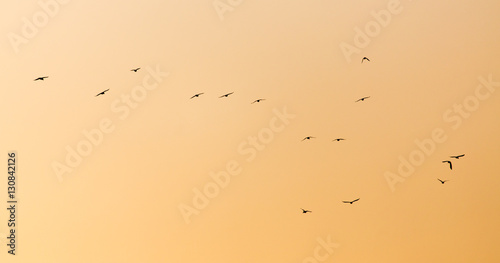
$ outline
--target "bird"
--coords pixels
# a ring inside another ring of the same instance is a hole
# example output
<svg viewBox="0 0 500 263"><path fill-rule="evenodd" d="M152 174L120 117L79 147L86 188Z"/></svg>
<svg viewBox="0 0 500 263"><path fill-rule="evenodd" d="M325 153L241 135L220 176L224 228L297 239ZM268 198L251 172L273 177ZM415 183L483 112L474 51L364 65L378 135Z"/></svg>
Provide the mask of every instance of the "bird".
<svg viewBox="0 0 500 263"><path fill-rule="evenodd" d="M366 99L370 98L370 96L366 96L366 97L361 98L355 101L356 102L360 101L364 101Z"/></svg>
<svg viewBox="0 0 500 263"><path fill-rule="evenodd" d="M258 102L260 102L266 99L258 99L254 101L250 104L252 104Z"/></svg>
<svg viewBox="0 0 500 263"><path fill-rule="evenodd" d="M331 140L333 141L337 141L346 140L343 138L337 138L335 139Z"/></svg>
<svg viewBox="0 0 500 263"><path fill-rule="evenodd" d="M110 89L106 89L108 90L105 90L97 94L96 96L103 95Z"/></svg>
<svg viewBox="0 0 500 263"><path fill-rule="evenodd" d="M302 207L301 210L302 208L302 213L306 213L311 212L313 211L303 209Z"/></svg>
<svg viewBox="0 0 500 263"><path fill-rule="evenodd" d="M442 180L438 178L436 179L439 181L443 184L449 180Z"/></svg>
<svg viewBox="0 0 500 263"><path fill-rule="evenodd" d="M194 95L189 99L191 99L197 97L198 97L203 94L205 93L199 93Z"/></svg>
<svg viewBox="0 0 500 263"><path fill-rule="evenodd" d="M302 141L307 140L305 139L309 140L313 138L314 138L316 137L309 136L305 137Z"/></svg>
<svg viewBox="0 0 500 263"><path fill-rule="evenodd" d="M366 61L370 62L370 59L366 57L363 57L361 62L362 64L364 60L368 60Z"/></svg>
<svg viewBox="0 0 500 263"><path fill-rule="evenodd" d="M231 92L226 94L225 94L219 97L220 98L227 97L235 92Z"/></svg>
<svg viewBox="0 0 500 263"><path fill-rule="evenodd" d="M462 155L450 156L450 158L452 158L458 159L465 156L465 154L460 154Z"/></svg>
<svg viewBox="0 0 500 263"><path fill-rule="evenodd" d="M136 72L141 69L139 66L138 68L132 69L130 70Z"/></svg>
<svg viewBox="0 0 500 263"><path fill-rule="evenodd" d="M356 199L352 201L343 201L343 203L348 203L352 204L357 201L361 199L359 198L357 199Z"/></svg>
<svg viewBox="0 0 500 263"><path fill-rule="evenodd" d="M449 163L450 170L452 170L452 165L451 161L445 160L446 161L442 161L442 163Z"/></svg>
<svg viewBox="0 0 500 263"><path fill-rule="evenodd" d="M35 81L42 80L42 81L46 78L48 78L48 76L43 76L45 77L39 77L33 80Z"/></svg>

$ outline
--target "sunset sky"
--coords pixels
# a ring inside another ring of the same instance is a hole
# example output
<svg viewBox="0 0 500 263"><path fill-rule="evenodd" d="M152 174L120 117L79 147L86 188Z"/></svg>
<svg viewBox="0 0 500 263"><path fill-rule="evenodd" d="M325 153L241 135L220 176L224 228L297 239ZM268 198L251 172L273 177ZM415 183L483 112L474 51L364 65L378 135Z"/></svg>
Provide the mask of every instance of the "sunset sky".
<svg viewBox="0 0 500 263"><path fill-rule="evenodd" d="M491 0L434 1L422 0L298 1L225 0L193 1L169 0L122 1L32 0L1 2L0 83L2 170L5 174L0 182L0 231L0 262L79 263L135 262L292 263L336 262L343 263L500 262L500 161L500 2ZM8 254L7 152L17 153L16 256ZM466 154L458 160L449 156ZM342 203L359 198L354 204ZM301 208L313 211L304 215ZM33 80L48 75L44 81Z"/></svg>

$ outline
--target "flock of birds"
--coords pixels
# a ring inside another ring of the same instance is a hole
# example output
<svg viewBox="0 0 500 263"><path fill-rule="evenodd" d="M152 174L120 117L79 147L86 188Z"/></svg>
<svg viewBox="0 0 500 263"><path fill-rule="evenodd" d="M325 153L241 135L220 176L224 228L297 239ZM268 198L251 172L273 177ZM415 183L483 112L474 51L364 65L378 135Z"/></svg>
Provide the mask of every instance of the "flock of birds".
<svg viewBox="0 0 500 263"><path fill-rule="evenodd" d="M42 76L44 77L39 77L33 80L36 81L43 81L50 76ZM219 96L219 98L224 98L228 97L234 93L235 92L231 92L223 95ZM98 96L105 95L105 93L109 91L109 89L107 89L95 95L96 97ZM190 99L196 98L206 93L201 92L203 93L198 93L190 97ZM256 103L266 100L262 98L259 98L250 103L252 104ZM130 71L136 72L140 70L141 68L139 67L137 68L131 69ZM362 100L367 98L369 97L364 97L366 98L359 99Z"/></svg>
<svg viewBox="0 0 500 263"><path fill-rule="evenodd" d="M352 204L360 200L360 198L357 198L357 199L350 201L341 201L344 203ZM460 154L462 155L458 155L450 156L450 158L459 159L465 156L465 154ZM452 162L448 160L444 160L443 163L448 163L450 168L451 171L452 169ZM438 181L442 184L443 184L449 181L450 180L443 180L439 178L437 178ZM301 208L302 212L302 213L306 214L307 213L311 213L312 211ZM308 140L315 138L316 137L311 136L307 136L301 141ZM337 139L332 140L335 141L346 140L342 138L341 138L337 138Z"/></svg>
<svg viewBox="0 0 500 263"><path fill-rule="evenodd" d="M192 99L197 98L206 93L201 92L193 95L189 98ZM235 93L233 92L229 92L218 97L221 98L226 98ZM34 81L43 81L50 76L44 76L34 79ZM465 153L460 155L450 156L450 158L459 159L465 156ZM352 204L360 200L360 198L350 201L341 201L344 203ZM371 97L370 96L366 96L354 101L357 102L361 102ZM317 138L312 136L311 136L307 136L302 139L302 141L309 140ZM448 163L451 171L452 169L452 162L449 160L445 160L441 163ZM250 103L252 104L256 103L266 100L262 98L257 99ZM104 94L110 90L107 89L94 96L106 95ZM312 211L301 208L303 214L311 213ZM332 140L337 142L347 140L343 138L336 138ZM450 180L444 180L437 178L437 179L442 185ZM366 61L370 62L370 59L366 57L362 57L361 64L366 60ZM142 68L138 67L130 70L130 71L137 72Z"/></svg>
<svg viewBox="0 0 500 263"><path fill-rule="evenodd" d="M356 199L351 201L343 201L341 202L353 205L352 204L360 200L360 197ZM465 156L465 154L460 154L462 155L458 155L450 156L450 158L459 159ZM317 138L312 136L311 136L307 136L302 139L302 141L309 140ZM370 98L370 96L366 96L354 101L356 102L363 101L369 98ZM444 160L443 163L448 163L449 165L451 171L452 169L452 162L448 160ZM443 180L439 178L437 178L438 182L439 181L442 185L450 180ZM302 212L302 213L306 214L307 213L311 213L312 211L301 208ZM363 57L361 61L362 64L365 60L369 62L370 62L370 59L366 57ZM339 141L346 140L343 138L337 138L332 140L333 141Z"/></svg>

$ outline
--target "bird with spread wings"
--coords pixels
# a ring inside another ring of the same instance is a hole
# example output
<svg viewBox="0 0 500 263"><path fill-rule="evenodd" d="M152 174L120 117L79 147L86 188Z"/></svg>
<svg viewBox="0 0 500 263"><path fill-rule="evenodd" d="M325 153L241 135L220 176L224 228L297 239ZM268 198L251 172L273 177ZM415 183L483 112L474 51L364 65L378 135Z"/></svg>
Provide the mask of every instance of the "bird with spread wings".
<svg viewBox="0 0 500 263"><path fill-rule="evenodd" d="M366 97L361 98L355 101L355 102L364 101L366 99L370 98L370 96L366 96Z"/></svg>
<svg viewBox="0 0 500 263"><path fill-rule="evenodd" d="M219 98L227 97L235 92L232 92L219 96Z"/></svg>
<svg viewBox="0 0 500 263"><path fill-rule="evenodd" d="M351 201L343 201L343 203L347 203L352 204L355 202L359 201L361 199L359 198Z"/></svg>
<svg viewBox="0 0 500 263"><path fill-rule="evenodd" d="M33 80L35 81L42 80L42 81L46 78L48 78L48 76L42 76L44 77L39 77Z"/></svg>
<svg viewBox="0 0 500 263"><path fill-rule="evenodd" d="M109 89L107 89L97 94L96 96L104 95L108 90L109 92Z"/></svg>
<svg viewBox="0 0 500 263"><path fill-rule="evenodd" d="M198 96L205 94L203 93L198 93L194 95L189 99L192 99L196 97L200 97Z"/></svg>
<svg viewBox="0 0 500 263"><path fill-rule="evenodd" d="M460 154L462 155L450 156L450 158L452 158L458 159L465 156L465 154Z"/></svg>
<svg viewBox="0 0 500 263"><path fill-rule="evenodd" d="M448 160L444 160L446 161L442 161L442 163L449 163L449 167L451 171L452 169L452 162Z"/></svg>

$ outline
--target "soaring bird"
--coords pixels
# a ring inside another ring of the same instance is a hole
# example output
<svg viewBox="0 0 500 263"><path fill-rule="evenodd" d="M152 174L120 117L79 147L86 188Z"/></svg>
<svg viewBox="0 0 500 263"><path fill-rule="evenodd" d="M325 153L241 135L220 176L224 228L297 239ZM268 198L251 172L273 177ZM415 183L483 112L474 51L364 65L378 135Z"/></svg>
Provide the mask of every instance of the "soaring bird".
<svg viewBox="0 0 500 263"><path fill-rule="evenodd" d="M436 179L439 181L443 184L449 180L442 180L438 178Z"/></svg>
<svg viewBox="0 0 500 263"><path fill-rule="evenodd" d="M39 77L33 80L35 81L42 80L42 81L46 78L48 78L48 76L43 76L45 77Z"/></svg>
<svg viewBox="0 0 500 263"><path fill-rule="evenodd" d="M199 93L194 95L189 99L191 99L197 97L198 97L203 94L205 93Z"/></svg>
<svg viewBox="0 0 500 263"><path fill-rule="evenodd" d="M316 137L309 136L305 137L302 141L307 140L305 139L309 140L313 138L314 138Z"/></svg>
<svg viewBox="0 0 500 263"><path fill-rule="evenodd" d="M220 98L227 97L235 92L231 92L226 94L225 94L219 97Z"/></svg>
<svg viewBox="0 0 500 263"><path fill-rule="evenodd" d="M450 170L452 170L452 165L451 161L445 160L446 161L442 161L442 163L449 163Z"/></svg>
<svg viewBox="0 0 500 263"><path fill-rule="evenodd" d="M352 204L357 201L361 199L360 198L350 201L343 201L343 203L348 203Z"/></svg>
<svg viewBox="0 0 500 263"><path fill-rule="evenodd" d="M139 66L138 68L132 69L130 70L136 72L140 69L141 69Z"/></svg>
<svg viewBox="0 0 500 263"><path fill-rule="evenodd" d="M306 213L311 212L313 211L306 210L301 208L303 213Z"/></svg>
<svg viewBox="0 0 500 263"><path fill-rule="evenodd" d="M458 159L465 156L465 154L460 154L462 155L450 156L450 158L452 158Z"/></svg>
<svg viewBox="0 0 500 263"><path fill-rule="evenodd" d="M370 59L366 57L363 57L361 62L362 64L364 60L368 60L366 61L370 62Z"/></svg>
<svg viewBox="0 0 500 263"><path fill-rule="evenodd" d="M370 96L366 96L366 97L361 98L355 101L356 102L360 101L364 101L366 99L370 98Z"/></svg>
<svg viewBox="0 0 500 263"><path fill-rule="evenodd" d="M260 102L266 99L258 99L256 100L251 103L251 104Z"/></svg>
<svg viewBox="0 0 500 263"><path fill-rule="evenodd" d="M331 140L333 141L337 141L346 140L343 138L337 138L335 139Z"/></svg>
<svg viewBox="0 0 500 263"><path fill-rule="evenodd" d="M97 94L96 96L103 95L110 89L106 89L108 90L105 90Z"/></svg>

